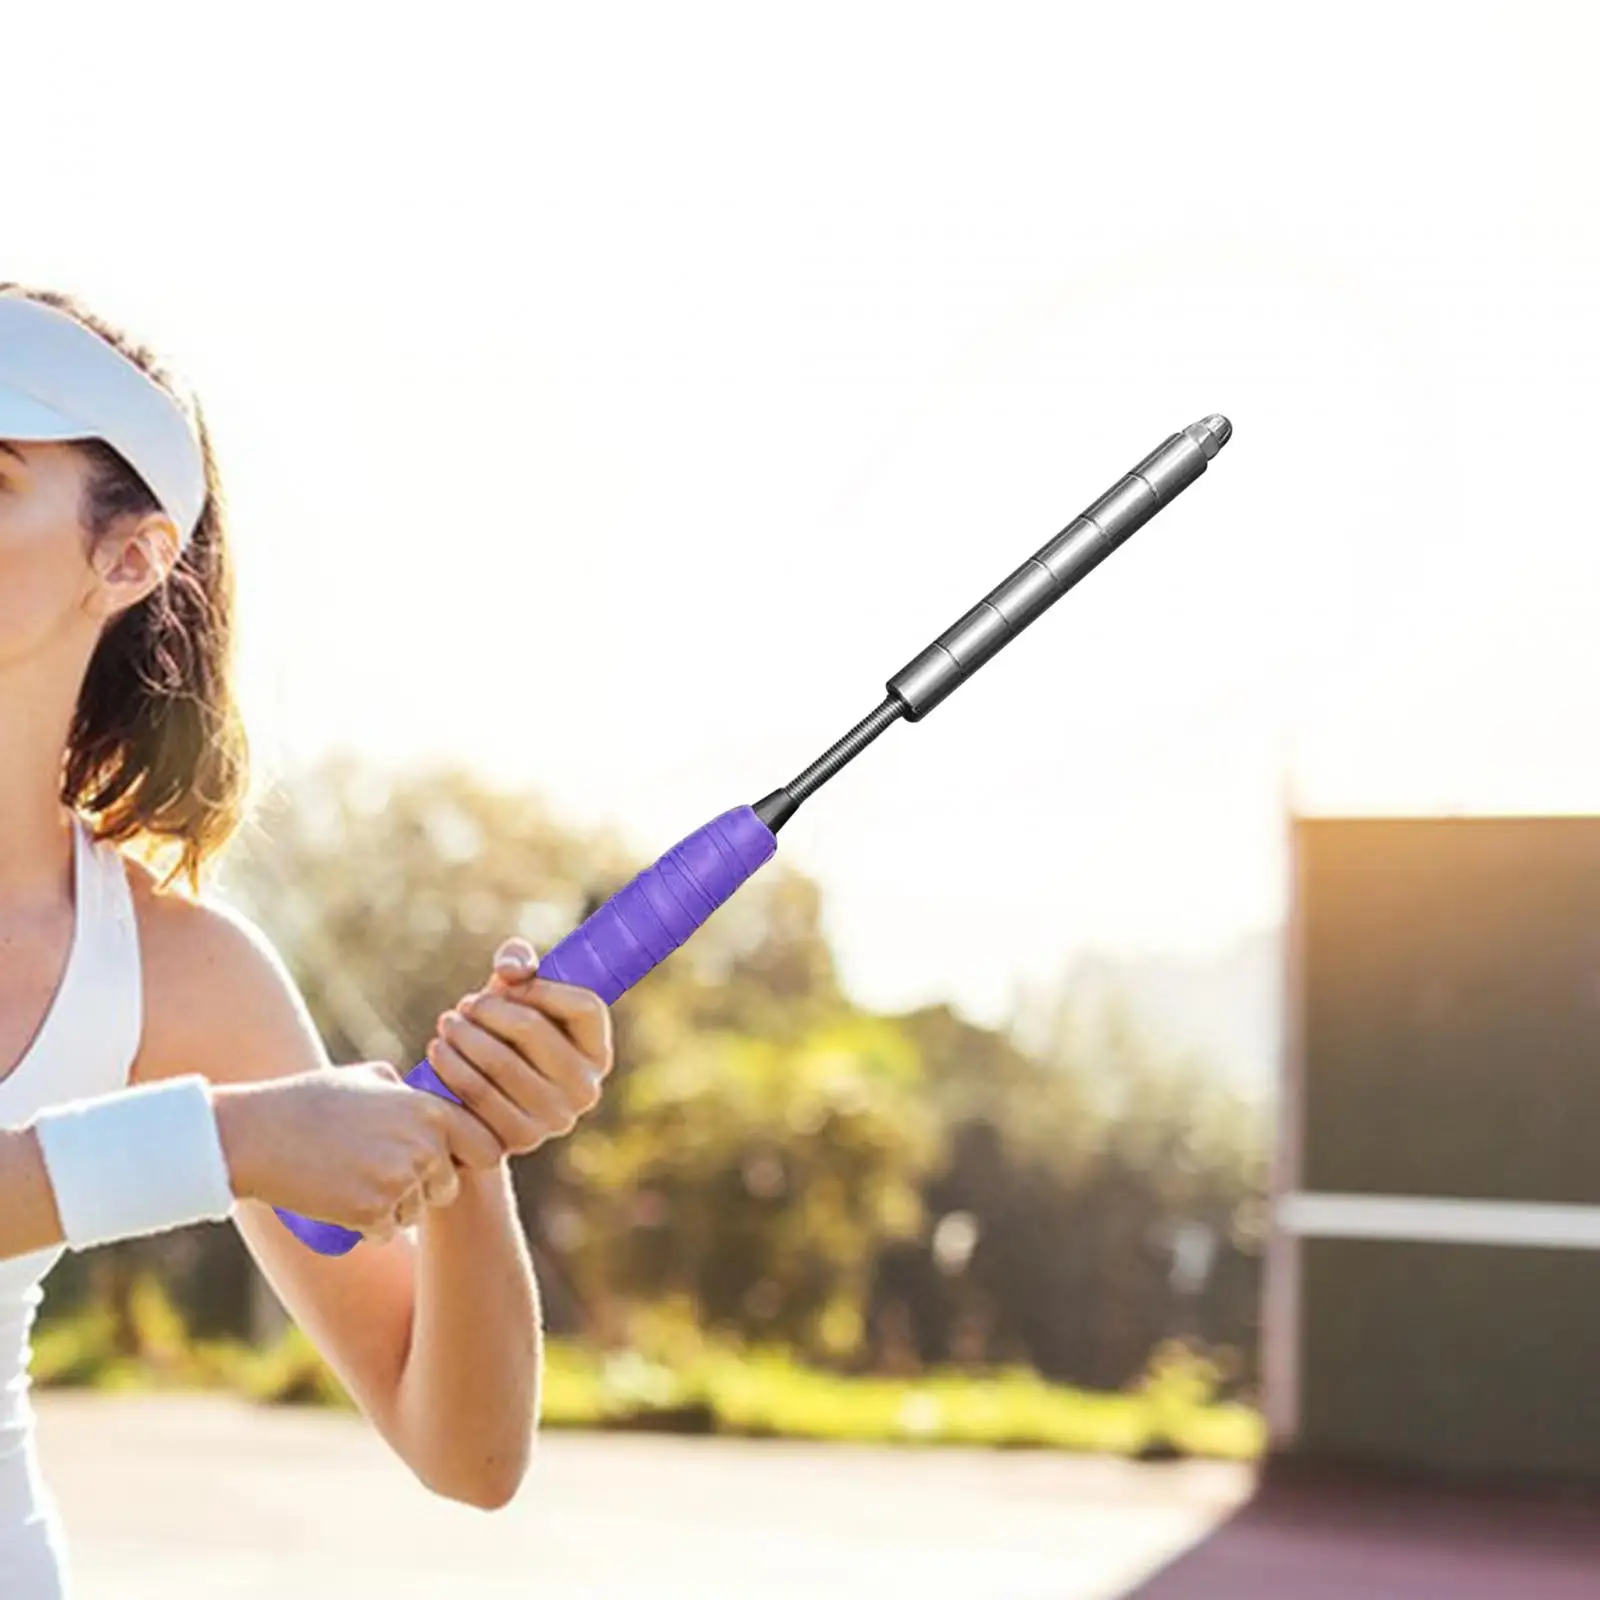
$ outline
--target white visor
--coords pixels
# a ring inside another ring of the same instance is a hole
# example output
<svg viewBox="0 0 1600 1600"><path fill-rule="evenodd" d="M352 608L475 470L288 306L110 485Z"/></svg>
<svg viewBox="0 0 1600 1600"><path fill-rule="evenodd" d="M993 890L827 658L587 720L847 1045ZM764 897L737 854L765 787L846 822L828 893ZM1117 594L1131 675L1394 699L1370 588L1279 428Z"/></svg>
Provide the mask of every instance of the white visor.
<svg viewBox="0 0 1600 1600"><path fill-rule="evenodd" d="M142 478L187 543L197 524L206 499L204 460L198 436L185 410L168 392L100 336L63 312L16 294L0 293L0 440L48 443L96 438L113 447Z"/></svg>

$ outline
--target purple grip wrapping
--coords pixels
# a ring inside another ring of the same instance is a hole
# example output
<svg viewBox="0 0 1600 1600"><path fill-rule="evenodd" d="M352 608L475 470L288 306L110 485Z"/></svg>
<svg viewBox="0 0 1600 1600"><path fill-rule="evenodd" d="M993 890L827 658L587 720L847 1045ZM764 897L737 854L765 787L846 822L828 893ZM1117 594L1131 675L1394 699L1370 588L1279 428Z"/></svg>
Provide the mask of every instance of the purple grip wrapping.
<svg viewBox="0 0 1600 1600"><path fill-rule="evenodd" d="M749 805L728 810L686 837L624 886L539 961L538 976L592 990L609 1005L681 945L777 850L775 836ZM283 1223L315 1252L330 1256L346 1254L363 1237L358 1232L275 1208ZM425 1059L406 1075L407 1084L460 1103Z"/></svg>

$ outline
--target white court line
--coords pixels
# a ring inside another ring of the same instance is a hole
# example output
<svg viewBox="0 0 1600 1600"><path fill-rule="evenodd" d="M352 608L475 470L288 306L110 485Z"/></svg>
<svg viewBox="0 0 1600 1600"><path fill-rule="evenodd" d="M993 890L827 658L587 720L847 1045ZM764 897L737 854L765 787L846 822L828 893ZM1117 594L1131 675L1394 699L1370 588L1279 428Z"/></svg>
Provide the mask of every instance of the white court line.
<svg viewBox="0 0 1600 1600"><path fill-rule="evenodd" d="M1354 1194L1302 1193L1280 1196L1275 1208L1276 1221L1289 1233L1308 1238L1374 1239L1434 1243L1462 1243L1543 1248L1600 1250L1600 1206Z"/></svg>

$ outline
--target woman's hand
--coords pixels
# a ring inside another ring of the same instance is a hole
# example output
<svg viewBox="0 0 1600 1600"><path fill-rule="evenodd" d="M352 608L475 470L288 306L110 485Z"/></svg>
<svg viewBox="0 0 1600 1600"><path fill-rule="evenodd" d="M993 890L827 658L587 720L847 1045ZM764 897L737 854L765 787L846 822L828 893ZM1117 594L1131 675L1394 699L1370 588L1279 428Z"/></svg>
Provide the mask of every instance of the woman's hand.
<svg viewBox="0 0 1600 1600"><path fill-rule="evenodd" d="M259 1082L213 1086L211 1096L233 1193L355 1230L380 1241L413 1224L426 1206L452 1205L461 1190L457 1167L484 1167L501 1159L493 1134L463 1108L407 1085L391 1063L373 1062Z"/></svg>
<svg viewBox="0 0 1600 1600"><path fill-rule="evenodd" d="M524 939L511 939L499 948L490 985L439 1018L439 1031L428 1047L427 1058L438 1077L499 1140L502 1158L533 1151L549 1139L570 1133L579 1117L594 1106L614 1061L610 1009L599 995L587 989L537 977L537 954Z"/></svg>

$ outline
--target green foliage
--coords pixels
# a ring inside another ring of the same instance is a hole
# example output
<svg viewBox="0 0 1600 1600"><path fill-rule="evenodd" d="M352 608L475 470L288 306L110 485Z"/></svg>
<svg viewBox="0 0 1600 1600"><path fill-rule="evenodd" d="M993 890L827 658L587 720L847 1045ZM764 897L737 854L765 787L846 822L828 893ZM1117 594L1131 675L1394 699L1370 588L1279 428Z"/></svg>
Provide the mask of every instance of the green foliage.
<svg viewBox="0 0 1600 1600"><path fill-rule="evenodd" d="M1047 1383L1026 1369L977 1376L940 1370L912 1382L850 1377L806 1367L777 1348L742 1350L731 1342L712 1340L682 1321L681 1310L650 1325L646 1347L604 1354L568 1340L547 1341L540 1421L547 1427L664 1431L841 1441L1063 1449L1139 1456L1158 1446L1178 1454L1250 1459L1262 1448L1262 1422L1249 1408L1215 1403L1216 1369L1176 1345L1161 1351L1145 1383L1132 1394L1094 1394ZM305 1335L292 1324L272 1347L257 1352L236 1341L190 1341L177 1312L154 1277L141 1277L134 1292L136 1341L132 1354L117 1353L114 1320L105 1306L88 1306L58 1320L36 1338L32 1380L38 1388L85 1387L107 1392L196 1389L222 1390L262 1404L307 1404L356 1411L354 1402Z"/></svg>
<svg viewBox="0 0 1600 1600"><path fill-rule="evenodd" d="M858 1443L959 1444L1005 1448L1047 1448L1133 1456L1161 1452L1244 1460L1257 1457L1265 1440L1261 1420L1251 1408L1214 1401L1208 1364L1168 1349L1148 1383L1133 1393L1092 1393L1046 1382L1027 1368L982 1375L937 1370L913 1381L852 1377L808 1368L775 1350L742 1353L731 1347L712 1347L680 1369L629 1350L609 1357L579 1347L552 1345L547 1361L542 1419L546 1426L637 1429L657 1426L751 1437L783 1437Z"/></svg>
<svg viewBox="0 0 1600 1600"><path fill-rule="evenodd" d="M148 1271L136 1277L129 1298L131 1327L120 1329L114 1309L100 1300L39 1326L33 1337L32 1383L39 1388L88 1388L103 1392L185 1389L224 1390L264 1403L307 1403L354 1410L354 1403L307 1336L292 1323L271 1347L258 1350L237 1339L194 1339L160 1280Z"/></svg>
<svg viewBox="0 0 1600 1600"><path fill-rule="evenodd" d="M119 1359L114 1346L115 1318L109 1306L96 1305L39 1327L33 1335L33 1355L30 1369L33 1383L40 1387L99 1387L99 1381Z"/></svg>
<svg viewBox="0 0 1600 1600"><path fill-rule="evenodd" d="M260 1403L326 1406L351 1412L358 1410L354 1400L324 1360L315 1345L298 1326L290 1322L275 1344L239 1363L235 1384L241 1394Z"/></svg>
<svg viewBox="0 0 1600 1600"><path fill-rule="evenodd" d="M123 1327L116 1307L104 1300L93 1301L69 1316L43 1324L33 1335L32 1380L41 1387L89 1387L104 1390L156 1387L205 1387L217 1377L206 1350L193 1344L163 1285L154 1273L146 1270L135 1277L128 1295L128 1327Z"/></svg>
<svg viewBox="0 0 1600 1600"><path fill-rule="evenodd" d="M938 1154L938 1126L921 1095L920 1060L899 1031L880 1019L850 1013L787 1042L721 1032L685 1037L674 1052L640 1065L622 1084L612 1125L581 1128L568 1138L560 1167L597 1218L578 1268L588 1275L626 1284L649 1301L689 1296L711 1329L750 1330L826 1358L854 1356L864 1335L862 1315L877 1249L885 1239L915 1238L922 1220L918 1183Z"/></svg>

